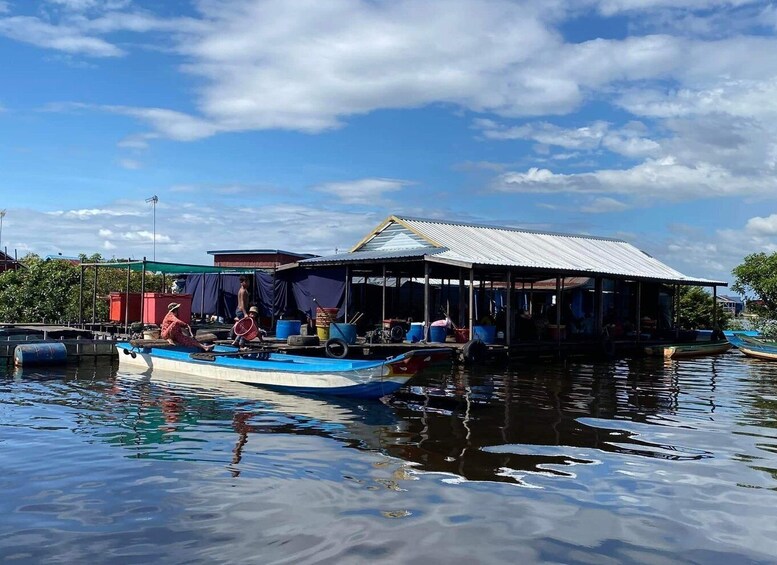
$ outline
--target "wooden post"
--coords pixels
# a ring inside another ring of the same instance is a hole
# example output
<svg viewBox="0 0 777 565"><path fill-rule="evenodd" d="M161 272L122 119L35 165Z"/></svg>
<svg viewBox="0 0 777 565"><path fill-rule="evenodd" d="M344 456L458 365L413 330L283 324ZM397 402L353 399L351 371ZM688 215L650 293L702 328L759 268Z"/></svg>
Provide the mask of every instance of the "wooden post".
<svg viewBox="0 0 777 565"><path fill-rule="evenodd" d="M79 326L83 326L83 319L84 311L83 313L84 289L84 280L85 268L82 264L80 267L79 288L79 319L78 317Z"/></svg>
<svg viewBox="0 0 777 565"><path fill-rule="evenodd" d="M469 335L470 339L474 339L474 296L474 268L470 268L469 287L469 330Z"/></svg>
<svg viewBox="0 0 777 565"><path fill-rule="evenodd" d="M637 287L637 291L636 314L636 339L638 343L641 339L641 304L642 286L642 282L638 280Z"/></svg>
<svg viewBox="0 0 777 565"><path fill-rule="evenodd" d="M425 340L429 342L430 334L431 321L430 302L430 284L429 280L430 276L430 266L428 262L424 262L424 300Z"/></svg>
<svg viewBox="0 0 777 565"><path fill-rule="evenodd" d="M718 313L717 290L717 286L713 284L713 330L720 329L718 326Z"/></svg>
<svg viewBox="0 0 777 565"><path fill-rule="evenodd" d="M129 337L129 304L130 284L131 270L131 266L128 261L127 272L126 284L125 305L125 334Z"/></svg>
<svg viewBox="0 0 777 565"><path fill-rule="evenodd" d="M386 267L385 263L382 267L382 277L383 275L382 284L382 315L381 322L386 319L386 283L387 285L386 278Z"/></svg>
<svg viewBox="0 0 777 565"><path fill-rule="evenodd" d="M144 297L145 293L146 271L146 257L143 257L142 269L141 276L141 284L140 307L140 320L142 324L144 321L144 317L145 299Z"/></svg>
<svg viewBox="0 0 777 565"><path fill-rule="evenodd" d="M505 334L505 344L509 346L511 344L512 334L512 328L511 328L513 319L512 308L513 280L511 271L508 270L507 277L506 313Z"/></svg>
<svg viewBox="0 0 777 565"><path fill-rule="evenodd" d="M464 327L466 323L466 318L465 313L466 305L464 291L464 276L463 269L459 267L459 274L458 311L459 309L458 323L459 327Z"/></svg>
<svg viewBox="0 0 777 565"><path fill-rule="evenodd" d="M204 318L204 300L206 281L206 273L202 273L201 285L200 294L201 303L200 312L201 317L200 319L201 323Z"/></svg>
<svg viewBox="0 0 777 565"><path fill-rule="evenodd" d="M556 318L555 325L556 323L557 344L560 349L561 335L561 331L560 327L561 323L561 295L560 291L561 285L561 278L557 276L556 279Z"/></svg>
<svg viewBox="0 0 777 565"><path fill-rule="evenodd" d="M92 320L92 324L96 324L96 308L97 294L98 272L98 268L96 263L94 267L93 290L93 299Z"/></svg>
<svg viewBox="0 0 777 565"><path fill-rule="evenodd" d="M345 283L344 308L344 323L348 323L348 307L350 295L350 266L346 265Z"/></svg>
<svg viewBox="0 0 777 565"><path fill-rule="evenodd" d="M594 315L594 330L596 335L599 336L602 334L603 330L604 305L603 296L603 280L600 276L595 278Z"/></svg>

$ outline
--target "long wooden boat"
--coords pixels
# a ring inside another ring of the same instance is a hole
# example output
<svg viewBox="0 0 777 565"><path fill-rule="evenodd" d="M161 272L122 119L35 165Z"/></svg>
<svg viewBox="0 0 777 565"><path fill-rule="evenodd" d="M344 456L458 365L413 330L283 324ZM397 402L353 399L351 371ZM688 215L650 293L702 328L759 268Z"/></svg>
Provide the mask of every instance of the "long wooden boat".
<svg viewBox="0 0 777 565"><path fill-rule="evenodd" d="M770 340L763 340L747 336L737 335L730 338L732 344L738 348L743 354L749 357L766 360L777 361L777 342Z"/></svg>
<svg viewBox="0 0 777 565"><path fill-rule="evenodd" d="M416 349L386 360L358 360L309 357L267 352L244 352L233 347L217 346L213 352L205 353L182 347L151 343L144 344L142 339L130 342L117 342L120 368L138 368L144 371L157 369L223 381L235 382L291 392L362 398L380 398L396 391L427 366L450 358L450 350L445 348Z"/></svg>
<svg viewBox="0 0 777 565"><path fill-rule="evenodd" d="M732 344L725 340L719 341L706 341L650 346L645 348L645 353L649 355L662 357L666 359L690 358L721 354L731 349Z"/></svg>

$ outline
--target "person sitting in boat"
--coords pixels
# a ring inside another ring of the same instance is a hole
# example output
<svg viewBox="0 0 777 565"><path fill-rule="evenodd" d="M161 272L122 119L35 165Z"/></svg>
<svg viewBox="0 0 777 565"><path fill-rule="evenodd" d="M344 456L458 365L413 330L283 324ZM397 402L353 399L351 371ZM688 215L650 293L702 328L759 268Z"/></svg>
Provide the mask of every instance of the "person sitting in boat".
<svg viewBox="0 0 777 565"><path fill-rule="evenodd" d="M263 341L263 335L267 333L259 327L259 309L255 306L250 306L248 313L248 317L252 319L256 325L258 329L258 335L259 341ZM236 337L232 344L232 345L240 348L244 347L247 341L242 335L241 335ZM232 332L235 333L234 327Z"/></svg>
<svg viewBox="0 0 777 565"><path fill-rule="evenodd" d="M167 340L170 344L199 349L203 351L212 351L213 345L206 346L195 339L192 335L191 328L183 321L177 317L177 312L180 307L179 303L173 302L168 305L168 312L164 318L161 325L161 337Z"/></svg>

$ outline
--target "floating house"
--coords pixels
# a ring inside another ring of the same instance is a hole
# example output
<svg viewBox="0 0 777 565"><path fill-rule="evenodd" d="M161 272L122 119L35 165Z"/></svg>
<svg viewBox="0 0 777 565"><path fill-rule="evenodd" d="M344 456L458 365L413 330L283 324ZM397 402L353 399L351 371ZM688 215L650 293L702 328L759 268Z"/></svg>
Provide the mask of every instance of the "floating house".
<svg viewBox="0 0 777 565"><path fill-rule="evenodd" d="M573 329L599 336L606 327L640 336L645 329L670 331L677 326L680 286L691 285L710 287L726 286L725 282L686 276L623 240L601 237L545 232L505 227L391 215L346 253L305 259L278 268L280 273L288 269L338 269L345 273L345 318L359 308L367 309L374 300L360 300L360 296L370 293L363 286L380 286L380 321L408 314L429 326L432 320L446 316L473 335L473 329L481 323L501 323L504 341L509 344L522 337L521 326L524 321L544 318L545 328L535 322L535 337L561 339ZM575 328L564 328L570 320L575 320Z"/></svg>

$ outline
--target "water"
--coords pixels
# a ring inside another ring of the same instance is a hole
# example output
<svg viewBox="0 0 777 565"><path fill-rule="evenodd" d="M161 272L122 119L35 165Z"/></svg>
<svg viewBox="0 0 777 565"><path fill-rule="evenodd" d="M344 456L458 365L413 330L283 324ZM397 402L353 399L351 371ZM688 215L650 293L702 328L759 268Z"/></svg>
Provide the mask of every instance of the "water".
<svg viewBox="0 0 777 565"><path fill-rule="evenodd" d="M62 370L10 372L0 383L0 558L10 563L147 563L151 562L278 563L470 563L705 563L774 562L777 549L774 520L777 492L777 366L731 353L715 358L669 362L649 360L432 372L387 403L330 401L273 393L239 385L214 387L209 383L172 375L124 375L107 366Z"/></svg>

